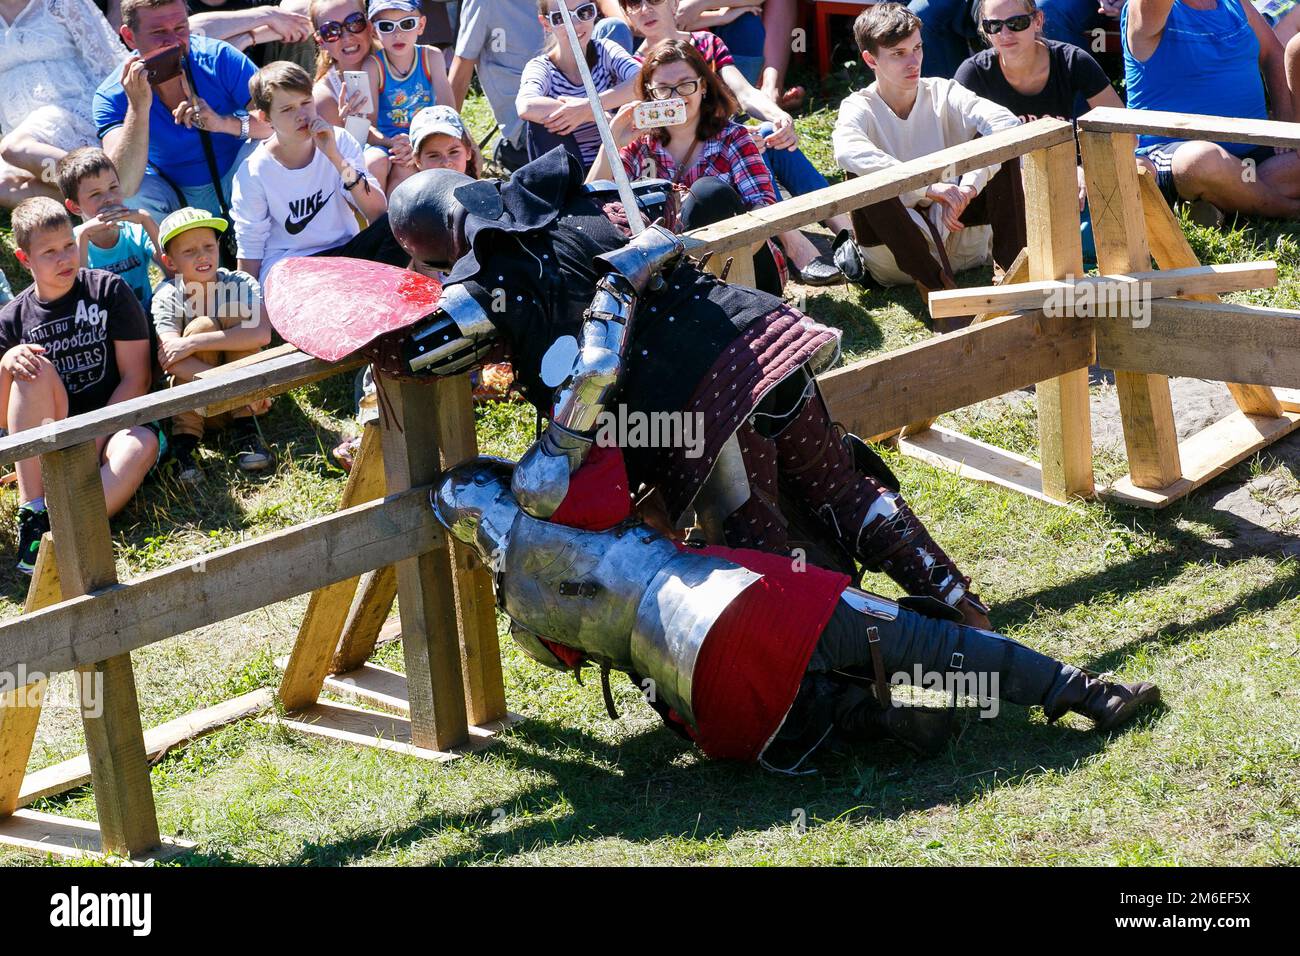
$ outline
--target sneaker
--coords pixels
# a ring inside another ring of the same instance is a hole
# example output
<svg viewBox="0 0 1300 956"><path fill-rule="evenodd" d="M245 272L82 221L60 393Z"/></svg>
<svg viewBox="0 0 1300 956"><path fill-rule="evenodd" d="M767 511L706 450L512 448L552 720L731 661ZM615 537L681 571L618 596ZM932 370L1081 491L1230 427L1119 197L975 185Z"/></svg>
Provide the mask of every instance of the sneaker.
<svg viewBox="0 0 1300 956"><path fill-rule="evenodd" d="M50 530L49 514L47 510L36 512L25 506L21 506L18 513L18 549L16 566L18 570L28 575L33 574L42 536Z"/></svg>
<svg viewBox="0 0 1300 956"><path fill-rule="evenodd" d="M230 437L231 445L235 449L237 466L244 472L260 472L268 469L274 465L274 454L263 440L255 418L250 417L238 420L231 426Z"/></svg>
<svg viewBox="0 0 1300 956"><path fill-rule="evenodd" d="M179 480L188 484L193 484L202 480L202 473L197 457L198 438L190 435L174 435L171 442L172 457L176 464L176 476Z"/></svg>

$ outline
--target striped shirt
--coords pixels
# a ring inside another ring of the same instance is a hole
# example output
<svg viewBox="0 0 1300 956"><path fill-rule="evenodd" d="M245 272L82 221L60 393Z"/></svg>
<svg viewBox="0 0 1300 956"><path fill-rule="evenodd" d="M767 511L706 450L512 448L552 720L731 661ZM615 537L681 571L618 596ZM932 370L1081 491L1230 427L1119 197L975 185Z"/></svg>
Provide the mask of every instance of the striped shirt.
<svg viewBox="0 0 1300 956"><path fill-rule="evenodd" d="M580 79L577 83L571 82L546 54L530 60L525 66L520 80L517 107L527 98L542 96L559 98L568 96L586 100L586 91ZM598 38L590 41L596 52L596 63L590 68L596 91L603 93L618 86L639 72L640 66L634 58L614 42ZM600 134L594 122L588 122L576 128L572 133L580 149L584 166L588 168L594 163L600 147Z"/></svg>
<svg viewBox="0 0 1300 956"><path fill-rule="evenodd" d="M734 61L724 41L714 33L703 31L692 31L690 35L691 41L706 63L716 72L727 66L734 65ZM642 44L635 55L638 62L643 62L650 45L647 41Z"/></svg>

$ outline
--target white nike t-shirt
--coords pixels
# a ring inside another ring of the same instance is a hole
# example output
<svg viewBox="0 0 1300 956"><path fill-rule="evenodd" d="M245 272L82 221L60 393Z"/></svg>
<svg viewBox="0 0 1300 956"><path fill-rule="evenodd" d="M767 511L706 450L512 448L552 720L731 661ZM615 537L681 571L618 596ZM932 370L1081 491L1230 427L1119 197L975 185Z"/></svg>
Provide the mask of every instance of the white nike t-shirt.
<svg viewBox="0 0 1300 956"><path fill-rule="evenodd" d="M360 232L352 193L365 188L359 185L350 191L344 189L339 171L318 148L308 166L290 170L274 158L264 141L247 157L235 174L231 209L240 259L262 260L260 280L275 262L287 256L306 256L341 245ZM343 127L333 129L340 154L355 168L364 174L372 190L381 189L376 179L366 172L361 147Z"/></svg>

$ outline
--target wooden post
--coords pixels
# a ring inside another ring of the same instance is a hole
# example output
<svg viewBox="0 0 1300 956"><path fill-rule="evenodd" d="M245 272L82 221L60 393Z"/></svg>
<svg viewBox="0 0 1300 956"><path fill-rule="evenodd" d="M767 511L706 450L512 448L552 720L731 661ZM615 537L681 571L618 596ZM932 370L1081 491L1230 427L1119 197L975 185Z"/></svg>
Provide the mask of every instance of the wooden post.
<svg viewBox="0 0 1300 956"><path fill-rule="evenodd" d="M1181 226L1161 194L1152 176L1143 168L1137 172L1150 252L1160 269L1190 268L1200 264L1183 233ZM1271 388L1266 386L1231 383L1225 383L1241 411L1247 414L1277 418L1283 415L1283 407ZM1188 295L1190 299L1204 301L1220 301L1215 294Z"/></svg>
<svg viewBox="0 0 1300 956"><path fill-rule="evenodd" d="M130 655L126 653L79 669L83 723L104 853L139 855L161 846ZM100 475L97 444L92 440L40 456L63 598L67 600L117 583L111 536ZM86 695L88 681L92 692Z"/></svg>
<svg viewBox="0 0 1300 956"><path fill-rule="evenodd" d="M11 814L19 807L22 784L37 730L47 679L41 678L0 696L0 818ZM23 613L29 613L58 602L61 598L60 584L51 535L47 533L41 541Z"/></svg>
<svg viewBox="0 0 1300 956"><path fill-rule="evenodd" d="M482 725L507 716L491 576L470 547L451 538L450 572L455 586L465 700L470 723ZM445 381L439 389L435 424L442 468L448 468L478 455L474 421L472 390L468 374Z"/></svg>
<svg viewBox="0 0 1300 956"><path fill-rule="evenodd" d="M350 671L365 664L373 653L382 628L392 609L397 593L396 573L392 564L369 572L361 576L357 595L343 628L334 657L329 669L334 674Z"/></svg>
<svg viewBox="0 0 1300 956"><path fill-rule="evenodd" d="M314 591L311 596L281 683L279 695L286 711L300 710L315 703L320 694L358 586L359 578L351 578ZM383 496L385 488L379 430L376 425L367 425L363 432L362 441L343 493L341 508L347 509Z"/></svg>
<svg viewBox="0 0 1300 956"><path fill-rule="evenodd" d="M1150 260L1134 155L1135 135L1079 131L1100 272L1113 274L1150 270ZM1181 465L1168 381L1164 376L1116 370L1116 382L1132 483L1141 488L1163 488L1181 479Z"/></svg>
<svg viewBox="0 0 1300 956"><path fill-rule="evenodd" d="M1025 195L1029 281L1081 277L1083 272L1074 143L1065 143L1026 154L1021 161ZM1092 497L1095 491L1094 483L1087 366L1037 384L1042 492L1057 500Z"/></svg>
<svg viewBox="0 0 1300 956"><path fill-rule="evenodd" d="M446 752L466 742L469 736L461 670L454 583L448 572L452 552L446 535L439 528L435 546L423 554L396 563L399 607L409 696L411 739L414 746ZM408 384L382 375L377 383L387 401L389 414L381 414L385 473L389 495L432 482L440 472L438 434L442 427L437 420L445 398L454 402L453 389L466 387L461 379L437 379L431 384ZM437 525L431 511L428 519Z"/></svg>

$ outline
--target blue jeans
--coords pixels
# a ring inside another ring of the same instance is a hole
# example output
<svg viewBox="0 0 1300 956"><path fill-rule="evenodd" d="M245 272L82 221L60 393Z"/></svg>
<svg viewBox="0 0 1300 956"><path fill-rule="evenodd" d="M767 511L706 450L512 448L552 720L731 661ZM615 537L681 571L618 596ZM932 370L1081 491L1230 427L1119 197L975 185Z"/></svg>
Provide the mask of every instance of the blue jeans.
<svg viewBox="0 0 1300 956"><path fill-rule="evenodd" d="M764 161L775 183L779 183L791 196L800 196L826 187L830 184L798 147L792 150L767 148L763 153ZM763 123L760 127L761 134L766 137L773 133L774 127L772 123Z"/></svg>
<svg viewBox="0 0 1300 956"><path fill-rule="evenodd" d="M928 77L952 78L960 64L970 55L970 41L977 36L971 0L912 0L907 6L922 22L921 33L924 55L922 65L922 75Z"/></svg>
<svg viewBox="0 0 1300 956"><path fill-rule="evenodd" d="M621 19L616 17L600 19L596 24L592 34L592 38L612 40L630 54L634 53L635 43L632 31L629 25Z"/></svg>
<svg viewBox="0 0 1300 956"><path fill-rule="evenodd" d="M758 86L760 82L764 63L764 47L766 35L761 16L757 14L744 14L731 23L716 27L711 31L721 38L728 48L737 67L751 85Z"/></svg>
<svg viewBox="0 0 1300 956"><path fill-rule="evenodd" d="M167 215L185 206L191 206L208 211L217 216L221 215L220 205L217 200L216 191L211 183L185 187L174 187L154 165L150 164L147 168L138 192L124 201L128 207L145 211L158 223ZM257 145L258 141L249 141L242 146L231 165L222 178L222 189L227 205L232 201L233 178L238 168ZM178 188L182 195L177 195Z"/></svg>

